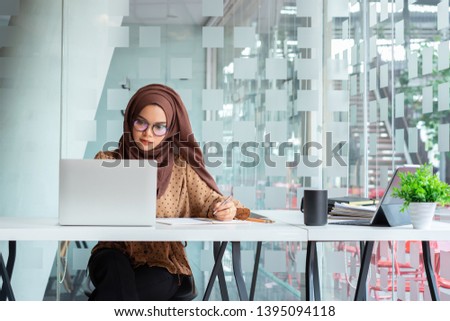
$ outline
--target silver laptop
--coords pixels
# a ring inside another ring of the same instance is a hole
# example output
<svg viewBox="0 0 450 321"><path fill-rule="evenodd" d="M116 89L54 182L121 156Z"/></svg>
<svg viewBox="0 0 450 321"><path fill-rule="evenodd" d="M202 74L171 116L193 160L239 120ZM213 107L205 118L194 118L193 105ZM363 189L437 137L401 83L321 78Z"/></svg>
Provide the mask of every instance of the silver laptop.
<svg viewBox="0 0 450 321"><path fill-rule="evenodd" d="M59 190L59 224L64 225L100 225L139 226L155 226L156 218L156 189L157 169L156 162L145 160L84 160L62 159L60 163Z"/></svg>

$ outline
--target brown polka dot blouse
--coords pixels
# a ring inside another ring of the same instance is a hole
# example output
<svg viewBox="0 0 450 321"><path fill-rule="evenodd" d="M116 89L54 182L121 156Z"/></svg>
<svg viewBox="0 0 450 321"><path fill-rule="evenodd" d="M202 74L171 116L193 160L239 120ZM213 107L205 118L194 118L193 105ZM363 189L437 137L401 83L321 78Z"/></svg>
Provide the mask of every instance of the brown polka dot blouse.
<svg viewBox="0 0 450 321"><path fill-rule="evenodd" d="M184 160L179 157L175 160L169 185L166 191L157 201L157 217L190 217L195 216L212 217L212 212L214 205L225 198L210 188ZM144 265L161 267L165 268L172 274L192 275L185 251L184 246L181 242L100 242L94 247L93 251L103 248L113 248L118 249L127 255L130 259L133 266L136 267ZM100 152L94 157L97 159L114 159L114 154L110 152ZM235 204L238 209L236 217L246 215L249 210L244 208L237 200Z"/></svg>

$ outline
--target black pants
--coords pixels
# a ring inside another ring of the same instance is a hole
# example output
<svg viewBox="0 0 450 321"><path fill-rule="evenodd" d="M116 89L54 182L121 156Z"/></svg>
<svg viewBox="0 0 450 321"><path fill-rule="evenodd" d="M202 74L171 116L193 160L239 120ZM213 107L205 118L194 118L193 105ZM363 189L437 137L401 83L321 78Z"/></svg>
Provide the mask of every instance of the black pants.
<svg viewBox="0 0 450 321"><path fill-rule="evenodd" d="M125 300L123 301L142 300L150 300L154 301L161 300L170 300L178 289L179 280L177 275L170 274L165 268L142 266L137 268L133 268L128 257L118 250L112 249L101 249L93 253L89 261L88 266L90 277L95 289L88 300L94 301Z"/></svg>

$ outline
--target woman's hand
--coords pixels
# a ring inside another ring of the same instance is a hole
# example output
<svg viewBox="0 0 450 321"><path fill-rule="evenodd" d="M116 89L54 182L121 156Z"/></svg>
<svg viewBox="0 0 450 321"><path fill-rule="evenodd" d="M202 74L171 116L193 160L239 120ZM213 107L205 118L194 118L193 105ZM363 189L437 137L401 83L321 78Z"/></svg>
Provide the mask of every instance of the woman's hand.
<svg viewBox="0 0 450 321"><path fill-rule="evenodd" d="M213 214L215 219L222 221L231 220L235 217L236 213L236 208L234 202L230 200L224 204L221 204L224 202L219 202L215 204Z"/></svg>

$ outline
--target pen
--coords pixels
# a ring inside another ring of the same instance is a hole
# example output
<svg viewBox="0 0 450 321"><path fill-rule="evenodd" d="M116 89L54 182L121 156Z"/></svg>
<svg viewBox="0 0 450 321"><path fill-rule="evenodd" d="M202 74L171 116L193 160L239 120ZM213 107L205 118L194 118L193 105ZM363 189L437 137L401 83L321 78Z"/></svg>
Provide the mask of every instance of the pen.
<svg viewBox="0 0 450 321"><path fill-rule="evenodd" d="M268 219L264 219L248 217L246 220L247 221L261 223L275 223L275 221Z"/></svg>
<svg viewBox="0 0 450 321"><path fill-rule="evenodd" d="M227 202L231 199L232 195L229 195L225 200L220 203L219 207L227 203L229 203ZM216 213L216 211L214 211L213 214L214 216Z"/></svg>

